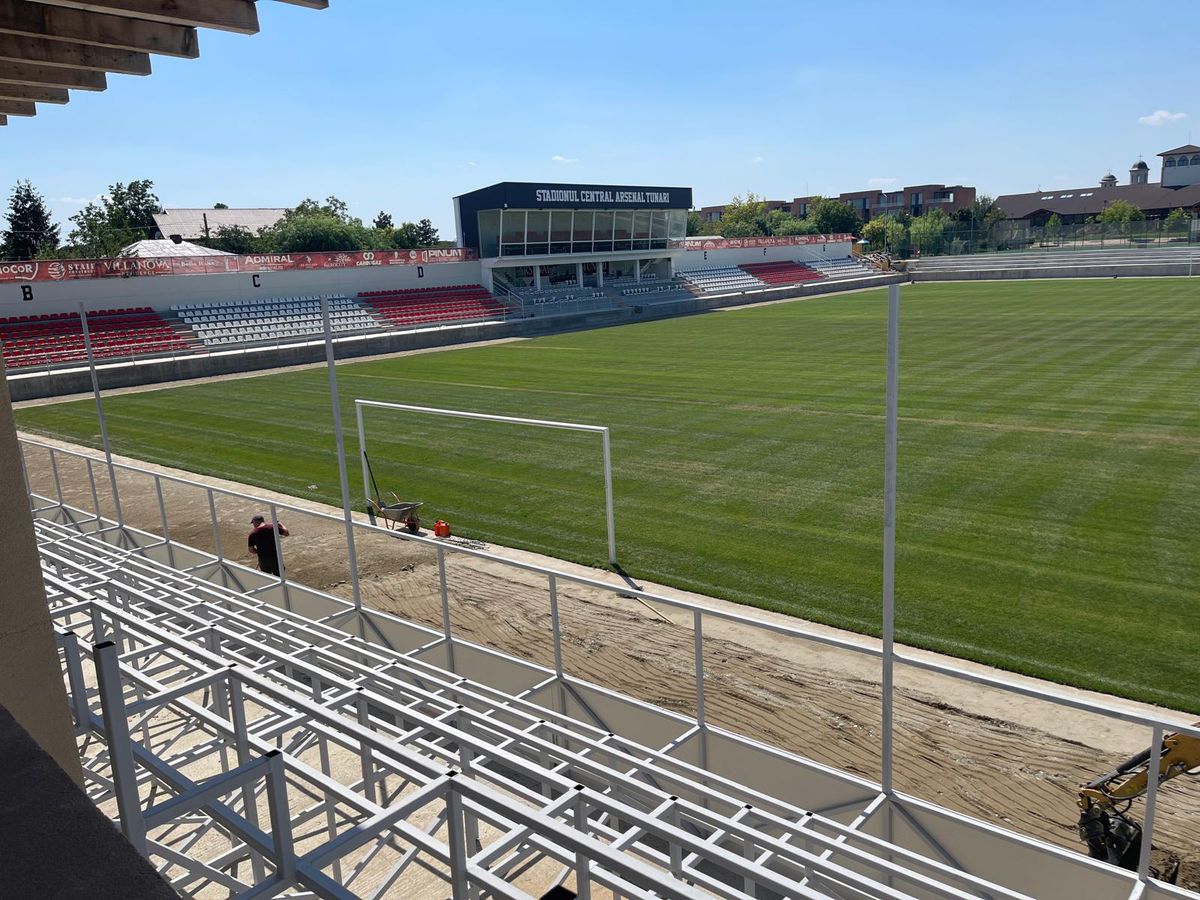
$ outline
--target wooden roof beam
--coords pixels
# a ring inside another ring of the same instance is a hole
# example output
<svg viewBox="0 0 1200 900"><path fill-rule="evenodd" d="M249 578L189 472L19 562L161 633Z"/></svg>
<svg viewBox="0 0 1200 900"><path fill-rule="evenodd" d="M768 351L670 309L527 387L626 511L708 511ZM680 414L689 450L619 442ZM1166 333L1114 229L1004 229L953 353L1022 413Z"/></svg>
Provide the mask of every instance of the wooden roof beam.
<svg viewBox="0 0 1200 900"><path fill-rule="evenodd" d="M8 122L7 121L7 116L3 115L0 115L0 126L7 126Z"/></svg>
<svg viewBox="0 0 1200 900"><path fill-rule="evenodd" d="M35 103L29 101L7 100L0 100L0 114L6 115L25 116L32 116L36 115Z"/></svg>
<svg viewBox="0 0 1200 900"><path fill-rule="evenodd" d="M292 5L300 6L312 9L328 9L328 0L278 0L282 2Z"/></svg>
<svg viewBox="0 0 1200 900"><path fill-rule="evenodd" d="M30 0L0 0L0 33L60 41L68 41L93 46L154 53L185 58L196 58L199 54L197 34L194 28L50 6Z"/></svg>
<svg viewBox="0 0 1200 900"><path fill-rule="evenodd" d="M47 103L64 104L70 101L68 90L61 88L33 86L9 84L0 82L0 100L26 100Z"/></svg>
<svg viewBox="0 0 1200 900"><path fill-rule="evenodd" d="M104 13L169 24L209 28L243 34L256 34L259 30L259 21L254 0L38 0L40 4L97 13Z"/></svg>
<svg viewBox="0 0 1200 900"><path fill-rule="evenodd" d="M21 63L35 63L43 65L140 75L150 74L151 67L148 53L101 47L84 44L5 34L0 34L0 60L9 60Z"/></svg>
<svg viewBox="0 0 1200 900"><path fill-rule="evenodd" d="M104 91L107 86L106 73L88 70L20 63L0 60L0 84L4 83L35 86L58 87L97 91Z"/></svg>

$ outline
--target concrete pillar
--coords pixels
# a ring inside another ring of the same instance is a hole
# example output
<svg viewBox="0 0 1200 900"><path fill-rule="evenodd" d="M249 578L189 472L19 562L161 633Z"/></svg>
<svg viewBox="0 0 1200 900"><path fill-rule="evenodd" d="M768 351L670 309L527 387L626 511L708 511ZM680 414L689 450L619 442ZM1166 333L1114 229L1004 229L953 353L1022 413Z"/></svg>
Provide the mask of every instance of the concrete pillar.
<svg viewBox="0 0 1200 900"><path fill-rule="evenodd" d="M583 266L582 262L576 262L576 280L579 287L583 287L584 281Z"/></svg>
<svg viewBox="0 0 1200 900"><path fill-rule="evenodd" d="M534 273L534 287L536 291L540 291L542 288L541 276L540 271L541 265L534 265L533 269Z"/></svg>
<svg viewBox="0 0 1200 900"><path fill-rule="evenodd" d="M604 285L603 262L597 260L596 265L596 273L597 287L602 288Z"/></svg>
<svg viewBox="0 0 1200 900"><path fill-rule="evenodd" d="M642 267L642 262L640 259L635 261L635 283L641 283Z"/></svg>
<svg viewBox="0 0 1200 900"><path fill-rule="evenodd" d="M7 380L0 361L0 548L0 584L5 585L0 595L0 702L33 738L77 784L83 785L82 772L45 594L28 498L24 482Z"/></svg>

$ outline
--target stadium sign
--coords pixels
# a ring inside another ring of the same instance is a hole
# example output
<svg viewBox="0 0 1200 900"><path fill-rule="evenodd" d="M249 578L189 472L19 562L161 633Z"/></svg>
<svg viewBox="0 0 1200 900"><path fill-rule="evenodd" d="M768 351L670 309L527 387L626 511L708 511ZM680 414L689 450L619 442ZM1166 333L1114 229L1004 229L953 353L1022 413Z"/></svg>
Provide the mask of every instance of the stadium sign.
<svg viewBox="0 0 1200 900"><path fill-rule="evenodd" d="M628 204L639 205L662 205L669 206L671 199L670 190L644 189L640 190L592 189L569 189L544 187L535 189L534 194L536 202L540 205L547 204L567 204L575 206Z"/></svg>

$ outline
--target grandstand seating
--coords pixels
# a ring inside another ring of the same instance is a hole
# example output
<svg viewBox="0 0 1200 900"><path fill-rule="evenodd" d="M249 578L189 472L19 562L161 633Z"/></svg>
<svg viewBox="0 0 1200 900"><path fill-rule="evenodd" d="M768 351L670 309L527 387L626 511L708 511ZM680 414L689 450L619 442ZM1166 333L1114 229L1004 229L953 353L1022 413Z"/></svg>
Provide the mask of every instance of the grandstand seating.
<svg viewBox="0 0 1200 900"><path fill-rule="evenodd" d="M822 257L806 261L807 265L826 277L832 279L862 276L876 274L875 270L849 256L842 257Z"/></svg>
<svg viewBox="0 0 1200 900"><path fill-rule="evenodd" d="M805 265L789 261L745 264L739 267L748 274L771 286L797 284L820 279L823 274Z"/></svg>
<svg viewBox="0 0 1200 900"><path fill-rule="evenodd" d="M640 301L659 302L678 299L687 299L693 296L691 292L686 289L682 283L673 281L661 281L621 288L622 297L632 297Z"/></svg>
<svg viewBox="0 0 1200 900"><path fill-rule="evenodd" d="M81 320L78 313L55 313L42 316L16 316L0 319L0 340L6 365L11 369L83 361L86 356ZM134 307L88 312L87 319L94 357L100 359L185 350L190 346L161 316L149 307Z"/></svg>
<svg viewBox="0 0 1200 900"><path fill-rule="evenodd" d="M172 311L196 333L206 347L293 339L322 334L324 329L319 297L309 296L209 304L188 304L170 307ZM381 329L381 323L354 300L341 296L329 297L331 326L334 332L367 332Z"/></svg>
<svg viewBox="0 0 1200 900"><path fill-rule="evenodd" d="M391 325L406 328L490 318L502 315L506 312L505 306L480 285L457 285L420 289L363 292L358 295L360 301L366 304Z"/></svg>
<svg viewBox="0 0 1200 900"><path fill-rule="evenodd" d="M765 287L765 282L736 266L712 266L680 271L679 275L702 291L708 293L719 293L758 289Z"/></svg>

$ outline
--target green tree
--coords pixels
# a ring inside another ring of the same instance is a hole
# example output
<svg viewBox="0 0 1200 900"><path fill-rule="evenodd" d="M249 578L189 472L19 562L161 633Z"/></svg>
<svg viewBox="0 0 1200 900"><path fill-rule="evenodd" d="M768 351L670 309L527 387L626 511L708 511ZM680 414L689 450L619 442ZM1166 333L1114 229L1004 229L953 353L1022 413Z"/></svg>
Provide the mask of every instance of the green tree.
<svg viewBox="0 0 1200 900"><path fill-rule="evenodd" d="M361 222L350 217L347 204L335 196L330 195L323 204L311 198L306 198L294 207L285 211L281 221L298 218L319 217L329 217L344 223Z"/></svg>
<svg viewBox="0 0 1200 900"><path fill-rule="evenodd" d="M1044 228L1044 236L1047 241L1056 241L1062 235L1063 225L1061 218L1056 212L1048 219Z"/></svg>
<svg viewBox="0 0 1200 900"><path fill-rule="evenodd" d="M734 196L725 206L719 222L713 224L722 236L732 238L741 238L768 235L766 201L751 192L747 194L744 200L739 196Z"/></svg>
<svg viewBox="0 0 1200 900"><path fill-rule="evenodd" d="M0 240L0 257L26 260L57 249L60 230L52 221L43 196L27 181L17 181L9 198L7 217L8 226Z"/></svg>
<svg viewBox="0 0 1200 900"><path fill-rule="evenodd" d="M416 249L421 247L421 233L417 224L410 222L404 222L392 231L392 246L396 249Z"/></svg>
<svg viewBox="0 0 1200 900"><path fill-rule="evenodd" d="M817 233L817 228L815 224L806 219L798 218L782 210L775 210L767 215L768 234L774 236L804 235Z"/></svg>
<svg viewBox="0 0 1200 900"><path fill-rule="evenodd" d="M262 250L284 253L289 252L355 251L368 248L372 232L364 226L361 220L350 216L347 204L335 196L331 196L321 203L309 197L286 211L276 224L261 232Z"/></svg>
<svg viewBox="0 0 1200 900"><path fill-rule="evenodd" d="M940 209L933 209L913 219L909 231L912 248L919 250L922 255L943 253L945 233L951 219Z"/></svg>
<svg viewBox="0 0 1200 900"><path fill-rule="evenodd" d="M689 211L687 220L686 235L691 236L702 234L702 224L699 212L693 209Z"/></svg>
<svg viewBox="0 0 1200 900"><path fill-rule="evenodd" d="M1006 219L1006 213L997 205L992 197L986 194L979 194L971 204L954 212L952 217L955 221L974 225L977 230L984 231L997 222Z"/></svg>
<svg viewBox="0 0 1200 900"><path fill-rule="evenodd" d="M815 233L824 234L846 233L857 234L859 229L863 224L858 214L851 205L840 200L829 198L815 197L809 205L807 220L815 226Z"/></svg>
<svg viewBox="0 0 1200 900"><path fill-rule="evenodd" d="M1129 202L1118 199L1108 203L1100 214L1096 217L1096 221L1105 224L1126 224L1144 221L1145 216L1141 209Z"/></svg>
<svg viewBox="0 0 1200 900"><path fill-rule="evenodd" d="M378 230L392 229L394 226L392 216L386 212L380 211L373 221L372 227Z"/></svg>
<svg viewBox="0 0 1200 900"><path fill-rule="evenodd" d="M417 223L419 246L423 248L433 247L437 245L439 241L439 234L437 229L428 218L423 218Z"/></svg>
<svg viewBox="0 0 1200 900"><path fill-rule="evenodd" d="M1176 208L1169 213L1165 218L1163 223L1165 230L1169 233L1186 232L1192 217L1188 212L1181 208Z"/></svg>
<svg viewBox="0 0 1200 900"><path fill-rule="evenodd" d="M121 248L136 241L152 237L156 230L153 215L163 211L158 198L154 193L152 180L144 179L125 184L118 182L110 185L107 193L99 203L90 203L69 220L75 225L69 236L69 241L91 255L103 257L116 255Z"/></svg>
<svg viewBox="0 0 1200 900"><path fill-rule="evenodd" d="M269 249L280 253L336 251L356 251L364 249L366 234L360 223L345 222L328 215L305 215L282 220L271 229L269 235L263 234L269 240Z"/></svg>
<svg viewBox="0 0 1200 900"><path fill-rule="evenodd" d="M903 245L907 230L905 224L898 218L890 215L873 218L862 226L861 237L871 242L871 249L876 250L884 250L895 251Z"/></svg>
<svg viewBox="0 0 1200 900"><path fill-rule="evenodd" d="M214 204L214 209L218 209L225 210L229 209L228 205L224 203L219 202Z"/></svg>
<svg viewBox="0 0 1200 900"><path fill-rule="evenodd" d="M223 225L218 227L212 237L200 243L215 249L235 254L244 255L259 252L263 249L261 239L242 226L236 225Z"/></svg>

